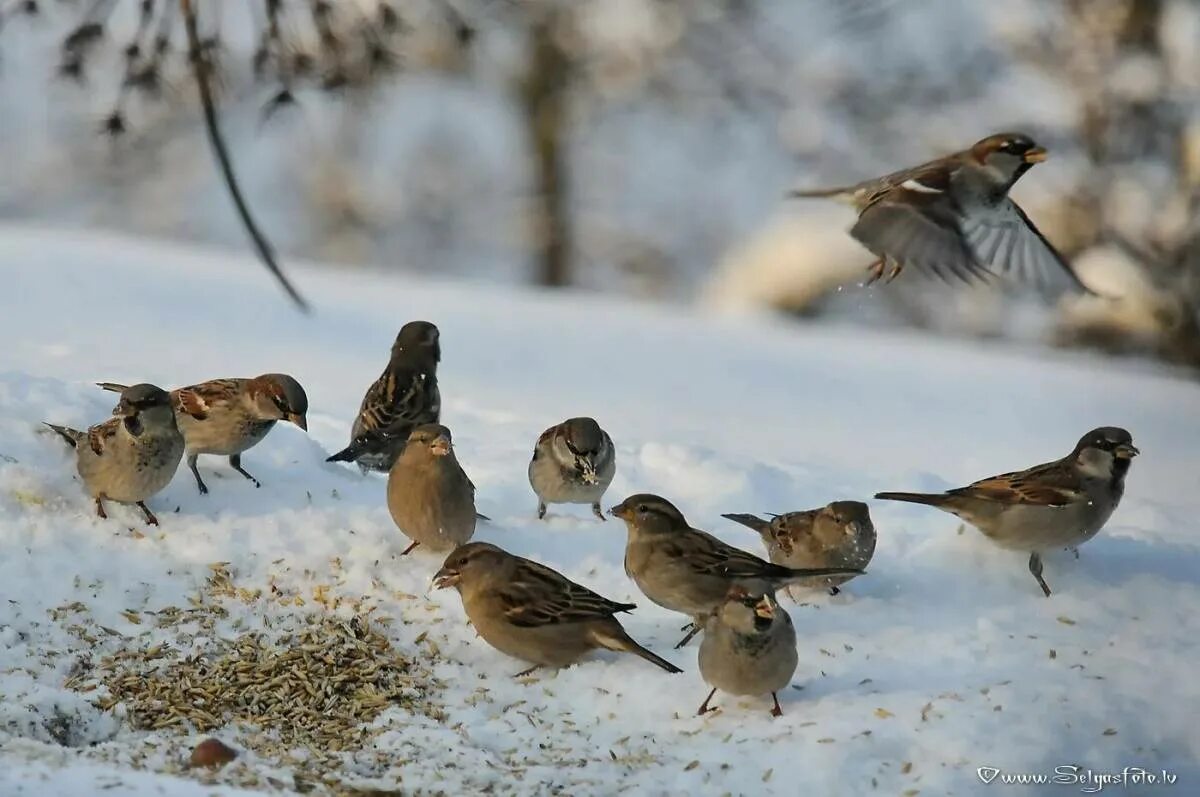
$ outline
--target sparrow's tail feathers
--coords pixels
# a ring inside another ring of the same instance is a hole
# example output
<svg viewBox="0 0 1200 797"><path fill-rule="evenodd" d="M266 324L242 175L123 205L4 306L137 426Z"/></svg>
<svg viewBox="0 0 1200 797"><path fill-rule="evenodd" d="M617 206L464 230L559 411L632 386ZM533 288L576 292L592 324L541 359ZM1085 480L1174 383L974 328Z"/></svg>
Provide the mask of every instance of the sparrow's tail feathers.
<svg viewBox="0 0 1200 797"><path fill-rule="evenodd" d="M340 451L326 458L325 462L348 462L355 461L362 452L359 445L352 443L351 445Z"/></svg>
<svg viewBox="0 0 1200 797"><path fill-rule="evenodd" d="M74 448L77 447L79 441L84 437L84 433L72 428L53 424L46 422L43 424L60 436L70 445Z"/></svg>
<svg viewBox="0 0 1200 797"><path fill-rule="evenodd" d="M856 190L856 186L843 186L834 188L808 189L794 189L788 192L788 198L825 198L850 204L853 204L853 196Z"/></svg>
<svg viewBox="0 0 1200 797"><path fill-rule="evenodd" d="M945 503L946 496L941 494L931 494L900 492L882 492L875 494L874 498L880 500L890 500L921 504L939 507Z"/></svg>
<svg viewBox="0 0 1200 797"><path fill-rule="evenodd" d="M761 533L769 528L769 522L752 514L724 514L721 516Z"/></svg>
<svg viewBox="0 0 1200 797"><path fill-rule="evenodd" d="M598 624L593 629L593 641L604 649L632 653L670 673L677 674L683 671L678 667L640 645L635 641L613 619L611 627L608 623Z"/></svg>
<svg viewBox="0 0 1200 797"><path fill-rule="evenodd" d="M828 568L788 568L780 566L784 577L784 583L793 584L798 581L811 579L815 577L840 576L852 576L864 573L860 568L836 567Z"/></svg>
<svg viewBox="0 0 1200 797"><path fill-rule="evenodd" d="M127 386L119 383L107 382L99 382L95 384L104 390L119 393L124 391Z"/></svg>

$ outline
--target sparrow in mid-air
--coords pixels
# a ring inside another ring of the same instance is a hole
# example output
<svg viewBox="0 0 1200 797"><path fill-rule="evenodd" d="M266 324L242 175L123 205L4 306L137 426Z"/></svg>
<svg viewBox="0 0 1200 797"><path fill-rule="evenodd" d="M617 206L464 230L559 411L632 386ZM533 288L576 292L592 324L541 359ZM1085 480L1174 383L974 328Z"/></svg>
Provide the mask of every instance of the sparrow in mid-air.
<svg viewBox="0 0 1200 797"><path fill-rule="evenodd" d="M171 480L183 455L185 444L177 424L170 394L154 385L138 384L123 390L112 418L89 428L86 432L49 423L45 424L75 448L77 470L88 492L94 498L98 517L107 518L103 502L107 500L138 505L150 525L158 525L158 520L144 502L165 488Z"/></svg>
<svg viewBox="0 0 1200 797"><path fill-rule="evenodd" d="M304 390L294 378L285 374L265 374L252 378L232 378L216 379L173 390L170 394L179 427L186 444L186 460L202 495L209 491L198 471L197 460L200 454L227 456L232 468L259 487L261 483L241 466L241 454L261 442L278 421L287 421L307 431L308 398ZM126 389L124 385L103 381L98 386L117 393Z"/></svg>
<svg viewBox="0 0 1200 797"><path fill-rule="evenodd" d="M780 607L770 592L759 594L735 585L730 591L723 603L708 619L698 653L698 663L702 678L712 689L698 710L699 716L716 709L708 705L718 690L741 697L770 693L774 704L771 714L778 717L783 714L776 693L788 685L798 664L795 630L788 612Z"/></svg>
<svg viewBox="0 0 1200 797"><path fill-rule="evenodd" d="M769 521L751 514L726 514L722 516L757 531L766 545L770 562L794 568L839 567L866 568L872 558L876 544L876 532L866 504L856 501L834 501L822 508L775 515ZM837 594L840 586L854 576L833 576L816 580L811 586L827 588L833 594Z"/></svg>
<svg viewBox="0 0 1200 797"><path fill-rule="evenodd" d="M1042 552L1063 548L1074 549L1096 535L1109 519L1123 496L1125 478L1133 457L1139 453L1128 430L1116 427L1100 427L1085 434L1067 457L1021 471L998 475L940 494L897 492L878 493L874 498L930 505L955 515L974 526L1000 547L1030 553L1029 569L1048 598L1052 593L1043 577Z"/></svg>
<svg viewBox="0 0 1200 797"><path fill-rule="evenodd" d="M602 496L611 483L615 473L615 450L611 439L592 417L578 417L569 419L544 431L537 441L528 470L529 481L539 500L537 514L539 519L545 518L548 503L590 504L593 512L601 520L606 520L599 504Z"/></svg>
<svg viewBox="0 0 1200 797"><path fill-rule="evenodd" d="M355 461L362 470L389 471L404 446L410 432L418 425L438 422L440 417L440 397L436 374L440 356L439 329L433 324L421 320L404 324L392 347L389 363L381 375L367 390L352 428L350 446L326 458L329 462Z"/></svg>
<svg viewBox="0 0 1200 797"><path fill-rule="evenodd" d="M963 151L875 179L840 188L793 191L792 197L827 197L849 202L859 215L849 233L879 258L871 267L870 283L887 274L889 282L909 265L926 270L946 281L953 277L969 282L1003 274L1031 282L1046 292L1065 289L1091 293L1060 254L1009 196L1010 189L1026 171L1046 158L1046 150L1023 133L992 134Z"/></svg>
<svg viewBox="0 0 1200 797"><path fill-rule="evenodd" d="M633 610L636 606L609 600L539 563L510 554L491 544L476 541L453 550L433 579L437 588L455 587L461 596L465 612L478 634L489 644L508 655L535 665L517 675L525 675L543 666L559 668L575 663L591 650L602 649L632 653L672 674L682 670L640 645L627 634L614 615Z"/></svg>
<svg viewBox="0 0 1200 797"><path fill-rule="evenodd" d="M692 528L678 509L663 497L650 494L636 494L609 510L613 515L625 521L628 531L625 561L626 572L649 599L662 607L685 614L692 618L689 632L675 647L681 647L703 628L708 618L723 602L732 587L739 586L761 595L795 583L810 583L814 577L853 575L863 572L859 568L833 567L797 569L771 563L727 544L706 532Z"/></svg>

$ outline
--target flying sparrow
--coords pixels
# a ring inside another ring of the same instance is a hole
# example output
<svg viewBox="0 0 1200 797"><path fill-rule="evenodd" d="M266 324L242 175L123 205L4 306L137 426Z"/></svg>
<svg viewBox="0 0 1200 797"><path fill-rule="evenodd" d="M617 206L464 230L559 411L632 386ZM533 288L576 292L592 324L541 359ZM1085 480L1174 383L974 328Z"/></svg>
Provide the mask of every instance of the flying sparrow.
<svg viewBox="0 0 1200 797"><path fill-rule="evenodd" d="M104 500L135 504L142 510L149 525L158 525L157 519L144 502L167 486L176 471L184 450L184 440L177 425L169 394L151 384L138 384L123 390L113 417L82 432L73 428L45 423L75 449L77 470L88 492L94 498L98 517L106 518Z"/></svg>
<svg viewBox="0 0 1200 797"><path fill-rule="evenodd" d="M170 394L178 425L186 443L187 463L202 495L209 492L198 471L197 461L199 454L226 455L232 468L259 487L261 483L241 466L241 454L261 442L277 421L286 420L307 431L308 401L305 391L295 379L285 374L264 374L251 379L239 378L216 379L173 390ZM103 381L97 385L109 391L121 392L125 385Z"/></svg>
<svg viewBox="0 0 1200 797"><path fill-rule="evenodd" d="M475 541L453 551L433 579L437 588L455 587L460 594L466 614L480 636L493 647L510 656L532 663L533 667L518 674L523 676L543 666L558 668L575 663L591 650L602 649L632 653L669 672L678 674L682 670L633 641L613 615L635 609L635 605L610 601L539 563L507 553L494 545Z"/></svg>
<svg viewBox="0 0 1200 797"><path fill-rule="evenodd" d="M1011 188L1026 171L1046 158L1046 150L1022 133L1001 133L985 137L970 148L915 167L845 187L791 192L793 197L828 197L852 203L859 217L849 233L877 257L869 284L886 274L890 282L909 264L929 271L942 279L984 280L998 273L1031 281L1044 290L1064 287L1090 293L1067 263L1008 194Z"/></svg>
<svg viewBox="0 0 1200 797"><path fill-rule="evenodd" d="M866 504L855 501L835 501L821 508L775 515L769 521L750 514L726 514L722 516L759 532L766 545L770 562L794 568L831 567L849 567L864 569L872 558L876 543L876 533ZM854 576L835 576L821 579L810 585L829 589L832 595L839 592L838 586Z"/></svg>
<svg viewBox="0 0 1200 797"><path fill-rule="evenodd" d="M388 508L397 527L413 541L401 554L406 555L419 545L423 544L435 551L448 551L468 541L474 533L476 522L473 484L463 470L454 453L450 429L438 424L425 424L415 428L389 473L387 487Z"/></svg>
<svg viewBox="0 0 1200 797"><path fill-rule="evenodd" d="M615 451L611 438L592 418L581 417L571 419L545 430L537 440L528 470L529 481L539 500L537 516L544 519L549 503L590 504L593 512L601 521L606 520L599 502L615 475Z"/></svg>
<svg viewBox="0 0 1200 797"><path fill-rule="evenodd" d="M875 498L926 504L953 514L973 525L996 544L1007 549L1030 552L1029 569L1048 598L1052 592L1043 577L1042 552L1062 548L1074 549L1097 534L1116 508L1124 492L1124 481L1133 457L1139 453L1128 431L1115 427L1100 427L1085 434L1067 457L1021 471L998 475L940 494L886 492L877 494Z"/></svg>
<svg viewBox="0 0 1200 797"><path fill-rule="evenodd" d="M728 545L710 534L691 528L679 510L664 498L649 494L636 494L609 510L627 523L628 534L625 561L626 572L650 600L665 608L686 614L693 619L689 632L675 647L681 647L703 628L706 620L723 602L731 587L738 586L759 594L791 584L810 582L813 577L856 575L863 571L852 567L831 567L796 569L767 562L751 554Z"/></svg>
<svg viewBox="0 0 1200 797"><path fill-rule="evenodd" d="M771 593L759 594L735 585L718 610L708 620L697 658L702 678L712 689L699 709L698 716L714 710L709 704L718 689L733 695L746 696L770 693L774 703L771 715L780 716L782 712L776 693L788 685L798 664L795 631L790 616L778 604Z"/></svg>
<svg viewBox="0 0 1200 797"><path fill-rule="evenodd" d="M439 331L433 323L414 321L403 325L393 345L389 362L381 375L367 390L352 429L350 446L326 458L328 462L355 461L362 470L388 471L403 448L409 434L418 425L438 422L440 415L440 397L436 374L440 356Z"/></svg>

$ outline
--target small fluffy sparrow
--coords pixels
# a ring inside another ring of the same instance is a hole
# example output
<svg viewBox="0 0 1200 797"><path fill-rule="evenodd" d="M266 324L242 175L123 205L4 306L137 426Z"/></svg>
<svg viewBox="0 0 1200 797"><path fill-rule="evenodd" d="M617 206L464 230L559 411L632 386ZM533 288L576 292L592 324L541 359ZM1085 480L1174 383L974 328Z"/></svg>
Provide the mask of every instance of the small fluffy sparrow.
<svg viewBox="0 0 1200 797"><path fill-rule="evenodd" d="M82 432L68 427L46 423L76 450L77 470L87 490L95 499L97 513L102 519L107 517L103 504L105 500L136 504L151 525L158 525L157 519L144 502L167 486L176 471L184 450L184 440L177 425L169 394L154 385L138 384L123 390L113 417Z"/></svg>
<svg viewBox="0 0 1200 797"><path fill-rule="evenodd" d="M1052 592L1043 578L1042 552L1063 548L1074 549L1094 536L1108 520L1120 501L1124 491L1124 481L1133 457L1139 453L1128 431L1115 427L1100 427L1085 434L1067 457L1021 471L998 475L940 494L886 492L877 494L875 498L926 504L953 514L973 525L996 544L1007 549L1030 552L1029 569L1048 598Z"/></svg>
<svg viewBox="0 0 1200 797"><path fill-rule="evenodd" d="M492 544L477 542L462 546L450 554L433 580L438 589L454 586L459 591L466 614L480 636L493 647L510 656L532 663L533 667L518 674L523 676L543 666L558 668L575 663L591 650L602 649L632 653L670 673L678 673L682 670L633 641L613 615L635 609L635 605L611 601L536 562L507 553Z"/></svg>
<svg viewBox="0 0 1200 797"><path fill-rule="evenodd" d="M615 449L609 436L592 418L582 417L569 419L544 431L536 442L533 456L528 468L529 481L539 500L537 516L544 519L549 503L590 504L593 512L601 521L606 520L599 502L615 475Z"/></svg>
<svg viewBox="0 0 1200 797"><path fill-rule="evenodd" d="M439 330L433 323L414 321L403 325L393 345L389 362L381 375L367 390L352 429L350 446L326 458L328 462L355 461L362 470L388 471L397 458L413 428L422 424L437 423L440 417L440 397L436 374L440 357Z"/></svg>
<svg viewBox="0 0 1200 797"><path fill-rule="evenodd" d="M1022 133L1001 133L986 137L966 150L915 167L846 187L792 192L794 197L829 197L853 204L859 217L849 233L879 258L871 267L873 283L887 272L889 281L910 265L925 269L946 281L955 276L965 282L987 279L997 273L1032 281L1045 291L1063 288L1091 292L1009 195L1010 189L1026 171L1046 158L1046 150Z"/></svg>
<svg viewBox="0 0 1200 797"><path fill-rule="evenodd" d="M197 461L199 454L226 455L232 468L259 487L261 483L241 466L241 454L261 442L277 421L286 420L307 431L306 417L308 401L305 391L295 379L285 374L265 374L251 379L239 378L216 379L173 390L170 394L176 414L177 422L186 442L187 462L202 495L209 492L198 471ZM102 381L98 386L118 393L125 389L124 385Z"/></svg>
<svg viewBox="0 0 1200 797"><path fill-rule="evenodd" d="M766 545L770 562L794 568L831 567L849 567L863 569L869 564L875 549L877 535L865 503L854 501L835 501L821 508L775 515L769 521L750 514L726 514L722 516L759 532ZM839 592L838 586L850 579L853 575L823 578L809 585L829 589L832 595Z"/></svg>
<svg viewBox="0 0 1200 797"><path fill-rule="evenodd" d="M698 654L698 662L702 678L712 689L700 707L698 716L714 710L709 704L718 689L733 695L746 696L770 693L774 703L771 715L780 716L782 712L776 693L788 685L798 664L795 632L790 616L778 604L771 593L757 594L735 586L720 607L708 620Z"/></svg>
<svg viewBox="0 0 1200 797"><path fill-rule="evenodd" d="M803 583L815 577L861 574L861 569L849 567L831 567L796 569L767 562L751 554L728 545L708 533L691 528L679 510L664 498L649 494L638 494L629 497L609 511L626 522L628 533L625 561L626 572L650 600L665 608L683 613L693 618L692 628L676 647L681 647L703 628L708 616L720 606L731 588L737 585L759 594L795 583Z"/></svg>
<svg viewBox="0 0 1200 797"><path fill-rule="evenodd" d="M405 555L422 543L435 551L447 551L465 543L473 536L476 523L474 496L475 488L457 460L453 450L450 429L438 424L425 424L415 428L389 474L387 488L388 508L397 527L414 542L401 553Z"/></svg>

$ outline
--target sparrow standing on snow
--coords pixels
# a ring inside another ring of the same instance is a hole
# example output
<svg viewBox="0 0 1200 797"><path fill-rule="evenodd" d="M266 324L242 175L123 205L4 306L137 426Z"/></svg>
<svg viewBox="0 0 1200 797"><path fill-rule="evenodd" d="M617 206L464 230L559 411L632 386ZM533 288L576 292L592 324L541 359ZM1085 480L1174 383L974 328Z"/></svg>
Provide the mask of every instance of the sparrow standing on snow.
<svg viewBox="0 0 1200 797"><path fill-rule="evenodd" d="M998 475L940 494L886 492L877 494L875 498L926 504L954 514L977 528L997 545L1007 549L1030 552L1029 569L1048 598L1052 593L1042 576L1042 552L1062 548L1075 548L1095 536L1108 520L1122 498L1125 478L1133 457L1139 453L1128 431L1115 427L1100 427L1085 434L1067 457L1021 471Z"/></svg>
<svg viewBox="0 0 1200 797"><path fill-rule="evenodd" d="M538 438L528 470L529 481L539 500L537 516L543 520L549 503L590 504L593 512L601 521L606 520L599 502L615 475L615 451L611 438L591 417L570 418L548 429Z"/></svg>
<svg viewBox="0 0 1200 797"><path fill-rule="evenodd" d="M461 596L465 612L481 638L508 656L531 662L535 666L518 674L523 676L543 666L558 668L575 663L591 650L602 649L632 653L673 674L682 670L635 642L612 615L633 610L635 605L611 601L532 560L514 556L491 544L478 542L465 545L452 552L433 580L438 589L454 586Z"/></svg>
<svg viewBox="0 0 1200 797"><path fill-rule="evenodd" d="M778 604L771 593L757 594L734 586L721 606L708 620L698 654L698 662L702 678L712 689L699 709L698 716L717 709L708 705L718 690L740 696L758 695L770 692L774 703L771 715L780 716L782 712L776 693L788 685L798 664L795 632L790 616Z"/></svg>
<svg viewBox="0 0 1200 797"><path fill-rule="evenodd" d="M46 423L76 450L77 470L88 492L94 497L98 517L105 518L104 500L135 504L142 510L149 525L158 525L157 518L143 502L167 486L176 471L184 450L184 440L177 425L169 394L154 385L140 384L122 390L113 418L91 427L85 432L62 426Z"/></svg>
<svg viewBox="0 0 1200 797"><path fill-rule="evenodd" d="M769 521L750 514L726 514L721 516L757 531L766 545L770 562L794 568L845 567L864 569L869 563L876 547L876 533L866 504L855 501L835 501L822 508L776 515ZM854 576L825 577L810 585L829 589L832 595L839 592L838 586Z"/></svg>
<svg viewBox="0 0 1200 797"><path fill-rule="evenodd" d="M456 459L449 429L437 424L425 424L414 429L389 474L387 488L388 508L397 527L414 542L400 554L405 555L422 543L435 551L448 551L468 541L474 533L476 522L474 498L475 488Z"/></svg>
<svg viewBox="0 0 1200 797"><path fill-rule="evenodd" d="M816 577L860 574L861 569L846 567L795 569L767 562L751 554L728 545L708 533L691 528L679 510L664 498L649 494L636 494L609 510L627 523L628 533L625 561L626 572L650 600L665 608L693 617L690 631L675 647L681 647L703 628L708 618L724 601L730 589L736 585L759 594Z"/></svg>
<svg viewBox="0 0 1200 797"><path fill-rule="evenodd" d="M388 471L403 448L410 432L418 425L438 422L440 417L440 397L436 374L440 357L439 330L433 323L414 321L403 325L393 345L389 362L382 374L367 390L352 429L350 446L326 458L328 462L355 461L362 470Z"/></svg>
<svg viewBox="0 0 1200 797"><path fill-rule="evenodd" d="M846 187L791 192L793 197L830 197L851 203L859 214L850 234L879 258L871 267L871 283L879 279L890 265L889 281L908 265L926 269L947 282L952 275L966 282L986 279L997 273L1016 276L1049 290L1065 281L1074 290L1089 292L1066 262L1009 195L1010 189L1026 171L1046 158L1046 150L1022 133L1001 133L986 137L966 150L912 168Z"/></svg>
<svg viewBox="0 0 1200 797"><path fill-rule="evenodd" d="M286 420L305 430L308 401L305 391L295 379L285 374L266 374L250 379L236 378L216 379L174 390L170 393L178 424L186 443L187 462L201 494L208 494L208 489L198 473L197 460L200 454L227 456L232 468L259 487L261 483L241 466L241 454L261 442L277 421ZM125 389L123 385L104 382L97 385L104 389L119 392Z"/></svg>

